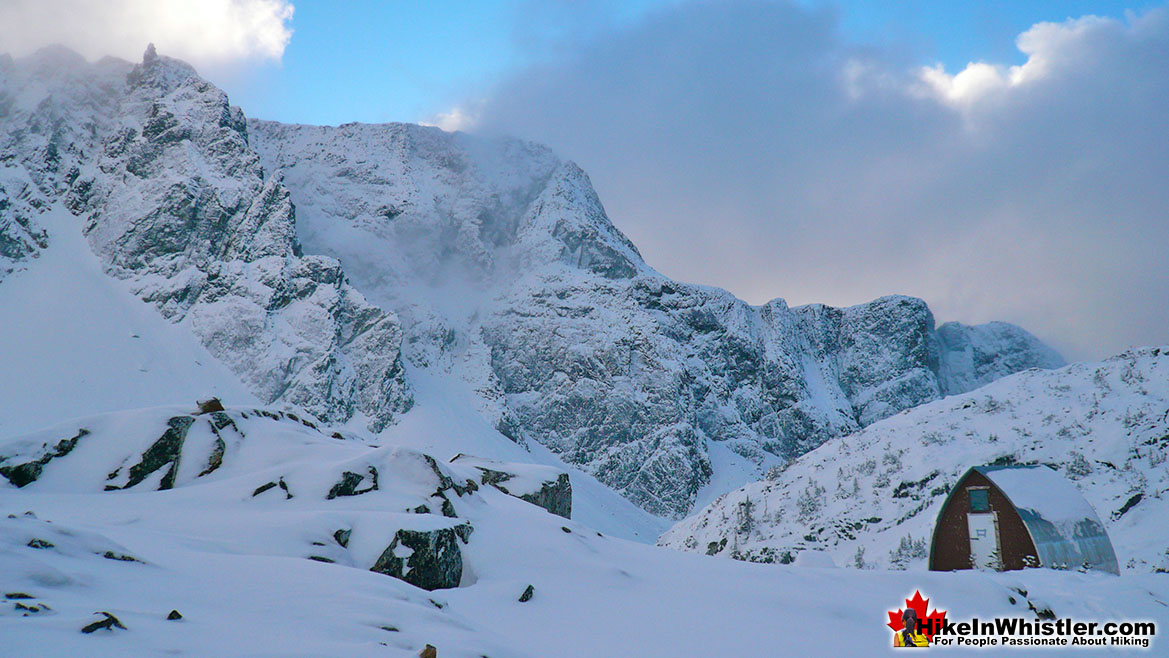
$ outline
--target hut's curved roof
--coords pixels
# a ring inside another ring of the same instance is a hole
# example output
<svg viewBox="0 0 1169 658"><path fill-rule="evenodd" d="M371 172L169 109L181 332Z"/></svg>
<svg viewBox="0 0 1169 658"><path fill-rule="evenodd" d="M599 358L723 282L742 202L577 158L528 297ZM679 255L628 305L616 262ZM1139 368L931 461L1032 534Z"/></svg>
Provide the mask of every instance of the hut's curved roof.
<svg viewBox="0 0 1169 658"><path fill-rule="evenodd" d="M1053 469L1040 465L1030 466L980 466L973 469L985 476L1007 497L1019 513L1035 545L1042 567L1075 569L1085 566L1119 575L1118 561L1106 531L1092 507L1073 484Z"/></svg>

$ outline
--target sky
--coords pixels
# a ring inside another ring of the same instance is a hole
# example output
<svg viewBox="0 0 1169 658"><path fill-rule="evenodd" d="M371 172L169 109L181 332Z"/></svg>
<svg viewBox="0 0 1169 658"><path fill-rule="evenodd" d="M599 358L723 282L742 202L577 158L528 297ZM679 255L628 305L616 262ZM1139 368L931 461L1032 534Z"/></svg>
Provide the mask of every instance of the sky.
<svg viewBox="0 0 1169 658"><path fill-rule="evenodd" d="M0 49L17 55L59 41L92 58L107 54L138 60L146 42L195 65L250 116L302 123L413 121L486 134L507 134L546 143L588 171L611 217L656 269L673 278L723 287L754 304L782 296L792 305L816 302L850 306L891 292L924 297L940 321L1010 320L1027 328L1073 359L1104 357L1134 345L1169 344L1169 216L1169 12L1162 2L1045 1L905 2L734 0L715 2L648 0L615 3L515 0L492 2L326 2L315 0L109 0L0 0Z"/></svg>

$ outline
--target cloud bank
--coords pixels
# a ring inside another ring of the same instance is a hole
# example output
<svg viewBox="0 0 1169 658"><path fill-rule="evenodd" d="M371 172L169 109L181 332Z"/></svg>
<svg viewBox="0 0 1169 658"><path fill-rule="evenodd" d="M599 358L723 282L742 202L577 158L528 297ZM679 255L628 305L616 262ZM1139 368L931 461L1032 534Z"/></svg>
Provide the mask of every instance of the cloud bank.
<svg viewBox="0 0 1169 658"><path fill-rule="evenodd" d="M185 60L200 68L217 68L247 60L279 60L291 37L292 4L285 0L103 0L6 0L0 4L0 51L22 56L54 42L65 45L90 59L111 55L132 61L138 60L147 43L154 42L160 52Z"/></svg>
<svg viewBox="0 0 1169 658"><path fill-rule="evenodd" d="M677 6L583 44L571 43L551 62L523 71L445 117L444 126L513 134L551 144L589 171L616 224L635 240L651 264L674 278L722 286L757 304L780 295L792 303L855 304L890 292L918 295L931 303L939 319L1017 321L1075 358L1100 357L1131 345L1169 343L1169 12L1158 10L1120 20L1093 17L1035 25L1016 40L1027 61L1017 67L977 62L952 75L939 66L923 67L892 50L844 43L832 13L776 3L744 1Z"/></svg>

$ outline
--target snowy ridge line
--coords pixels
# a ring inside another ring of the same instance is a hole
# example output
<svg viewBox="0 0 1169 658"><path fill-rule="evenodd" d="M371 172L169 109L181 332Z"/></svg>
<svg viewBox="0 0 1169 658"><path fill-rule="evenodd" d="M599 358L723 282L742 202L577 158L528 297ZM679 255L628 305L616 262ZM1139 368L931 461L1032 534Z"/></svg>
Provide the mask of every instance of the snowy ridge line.
<svg viewBox="0 0 1169 658"><path fill-rule="evenodd" d="M1169 571L1169 532L1159 520L1169 513L1165 498L1169 485L1169 348L1152 347L1129 351L1098 363L1082 363L1051 371L1028 371L1007 377L978 390L911 409L848 436L832 440L764 479L727 494L662 535L659 545L751 561L789 562L805 551L826 551L839 565L924 569L935 517L951 485L971 466L986 464L1048 464L1072 482L1095 509L1111 537L1123 570Z"/></svg>

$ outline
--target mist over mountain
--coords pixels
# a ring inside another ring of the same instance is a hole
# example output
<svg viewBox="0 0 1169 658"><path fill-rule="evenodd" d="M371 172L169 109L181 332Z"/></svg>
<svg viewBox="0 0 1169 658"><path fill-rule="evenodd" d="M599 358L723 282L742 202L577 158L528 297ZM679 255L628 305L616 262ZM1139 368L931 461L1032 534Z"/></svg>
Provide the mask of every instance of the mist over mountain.
<svg viewBox="0 0 1169 658"><path fill-rule="evenodd" d="M36 216L58 206L73 214L106 270L167 318L187 328L263 402L294 405L329 423L358 420L378 432L412 406L407 366L466 386L473 404L501 433L520 444L540 443L656 515L683 517L712 481L740 480L904 409L976 387L1021 369L1063 365L1060 357L1023 330L1001 322L973 328L951 323L937 328L924 301L894 296L844 310L816 305L790 308L780 299L755 308L718 289L670 280L654 271L608 217L585 172L540 146L508 138L484 138L403 124L313 127L249 120L223 94L184 63L148 51L139 65L108 59L93 64L59 47L3 64L6 204L2 232L10 270L52 245Z"/></svg>

